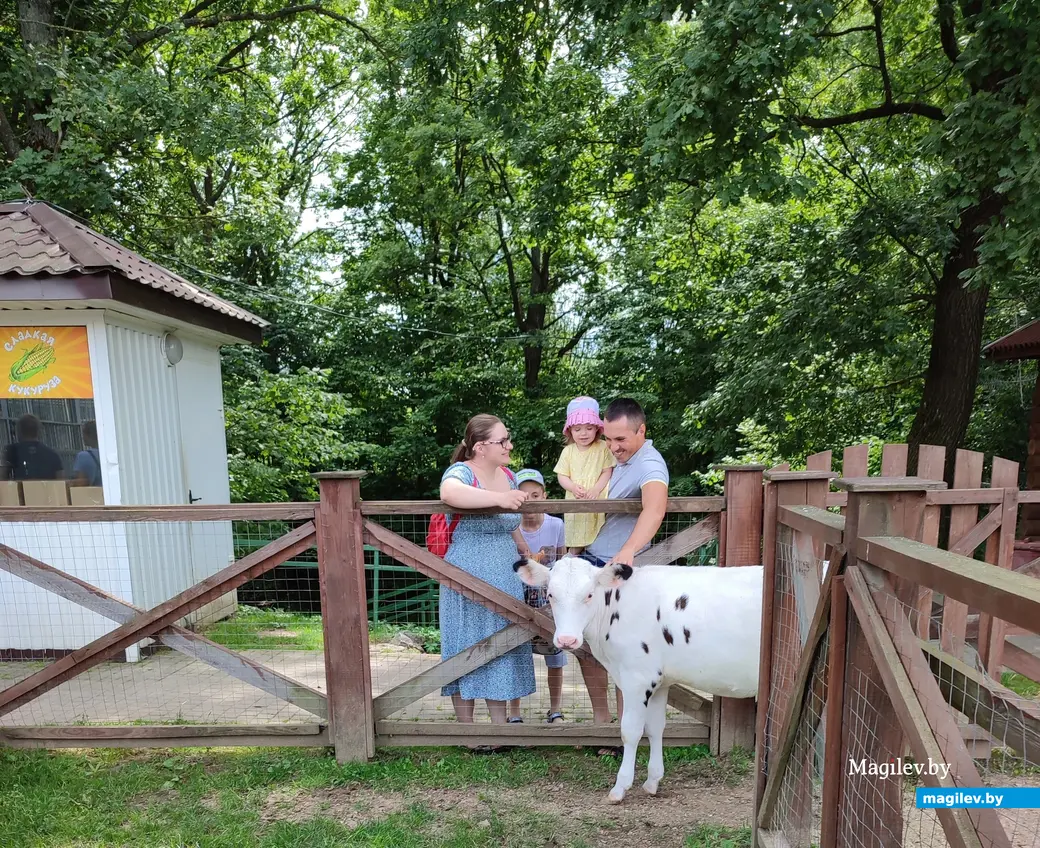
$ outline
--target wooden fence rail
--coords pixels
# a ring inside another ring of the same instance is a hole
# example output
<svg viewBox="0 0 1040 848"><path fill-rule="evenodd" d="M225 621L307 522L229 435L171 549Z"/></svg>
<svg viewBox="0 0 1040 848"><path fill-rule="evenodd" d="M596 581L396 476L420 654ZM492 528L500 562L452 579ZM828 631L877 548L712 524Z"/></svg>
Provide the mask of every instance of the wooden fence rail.
<svg viewBox="0 0 1040 848"><path fill-rule="evenodd" d="M0 715L8 714L147 638L314 715L318 724L265 725L261 724L146 725L53 727L0 727L0 745L15 747L304 744L332 745L339 761L368 759L382 745L511 743L525 745L620 744L620 726L460 726L446 722L399 721L393 717L399 710L537 635L552 639L554 626L550 615L498 590L379 524L376 516L427 515L452 509L440 501L364 501L361 496L362 472L318 474L320 501L302 504L31 507L0 508L0 521L23 523L269 521L303 523L152 609L146 611L13 547L0 545L0 570L115 622L115 629L0 691ZM369 654L364 554L365 544L503 615L512 624L477 645L374 697ZM204 637L181 625L188 613L313 548L317 553L324 650L325 691L302 683L250 657ZM668 509L675 514L699 513L699 520L665 537L638 557L637 563L677 561L720 538L721 518L728 510L738 531L719 555L733 564L753 558L755 525L760 526L760 487L742 482L736 495L732 483L726 497L669 498ZM667 730L666 745L708 742L718 751L721 729L729 744L753 744L753 729L742 726L738 717L685 687L671 689L669 703L688 718ZM549 500L523 504L519 512L578 512L633 513L642 509L639 499L588 501ZM574 653L583 669L596 662L586 647ZM752 479L760 469L733 468L727 475L751 474ZM456 510L465 513L494 513L502 510Z"/></svg>

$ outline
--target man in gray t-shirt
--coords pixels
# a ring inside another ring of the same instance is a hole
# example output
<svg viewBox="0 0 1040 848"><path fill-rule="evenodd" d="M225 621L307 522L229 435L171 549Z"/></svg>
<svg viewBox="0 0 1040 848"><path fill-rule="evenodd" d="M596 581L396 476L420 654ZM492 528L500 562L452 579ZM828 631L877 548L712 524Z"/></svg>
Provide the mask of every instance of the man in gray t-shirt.
<svg viewBox="0 0 1040 848"><path fill-rule="evenodd" d="M634 399L622 398L611 402L604 414L604 436L617 462L608 485L608 499L641 497L642 508L639 513L608 513L596 538L580 556L601 567L610 561L631 566L636 555L646 549L659 529L667 510L669 476L667 466L662 456L645 436L646 428L644 411ZM594 710L594 723L601 723L603 714L609 715L607 704L607 674L605 668L593 660L579 661ZM624 700L620 688L615 686L619 721L623 718ZM601 749L601 753L610 753L620 757L620 750Z"/></svg>
<svg viewBox="0 0 1040 848"><path fill-rule="evenodd" d="M647 548L660 527L667 509L669 474L665 460L646 436L645 415L640 405L632 399L623 398L614 401L608 406L604 418L604 435L617 464L609 480L608 498L642 498L641 513L608 513L596 539L584 551L596 565L612 562L632 565L635 556Z"/></svg>

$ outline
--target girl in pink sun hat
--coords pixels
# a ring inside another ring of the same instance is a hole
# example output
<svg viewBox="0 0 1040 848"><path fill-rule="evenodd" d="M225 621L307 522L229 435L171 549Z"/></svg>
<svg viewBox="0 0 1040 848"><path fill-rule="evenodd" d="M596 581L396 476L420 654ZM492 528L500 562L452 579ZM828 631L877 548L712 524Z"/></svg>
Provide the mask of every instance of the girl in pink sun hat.
<svg viewBox="0 0 1040 848"><path fill-rule="evenodd" d="M566 491L566 499L597 499L606 497L611 473L616 461L602 436L603 428L598 402L591 397L581 396L573 399L567 406L567 414L563 432L567 443L554 469L560 483ZM565 542L570 554L579 554L595 539L604 523L605 515L601 513L565 513Z"/></svg>

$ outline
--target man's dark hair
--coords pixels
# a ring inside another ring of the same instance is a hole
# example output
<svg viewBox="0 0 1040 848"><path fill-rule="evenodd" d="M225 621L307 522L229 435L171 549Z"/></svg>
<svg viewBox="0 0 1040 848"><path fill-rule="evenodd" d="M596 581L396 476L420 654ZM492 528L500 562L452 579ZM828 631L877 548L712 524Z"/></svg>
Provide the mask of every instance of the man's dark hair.
<svg viewBox="0 0 1040 848"><path fill-rule="evenodd" d="M19 441L34 441L39 439L40 433L40 421L35 415L29 414L25 414L18 419L16 427L17 437Z"/></svg>
<svg viewBox="0 0 1040 848"><path fill-rule="evenodd" d="M631 398L619 398L612 401L608 406L604 415L605 421L615 421L621 418L626 418L634 430L646 421L644 410L638 402Z"/></svg>
<svg viewBox="0 0 1040 848"><path fill-rule="evenodd" d="M84 444L88 447L98 447L98 440L95 420L87 420L81 426L81 433Z"/></svg>

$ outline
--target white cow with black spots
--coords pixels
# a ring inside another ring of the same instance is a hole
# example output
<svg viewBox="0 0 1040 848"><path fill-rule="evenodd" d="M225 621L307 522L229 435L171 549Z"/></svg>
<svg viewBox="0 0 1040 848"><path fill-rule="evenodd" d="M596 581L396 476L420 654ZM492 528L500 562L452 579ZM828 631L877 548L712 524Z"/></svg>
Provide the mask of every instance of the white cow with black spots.
<svg viewBox="0 0 1040 848"><path fill-rule="evenodd" d="M608 801L618 804L633 783L636 749L645 730L650 743L649 775L642 789L655 795L664 772L662 740L668 689L674 682L717 695L744 699L758 695L763 566L724 567L630 566L612 564L600 569L580 557L564 556L551 569L531 559L520 559L513 567L522 581L531 586L546 586L555 622L554 645L575 651L585 642L622 691L624 706L621 728L624 756Z"/></svg>

